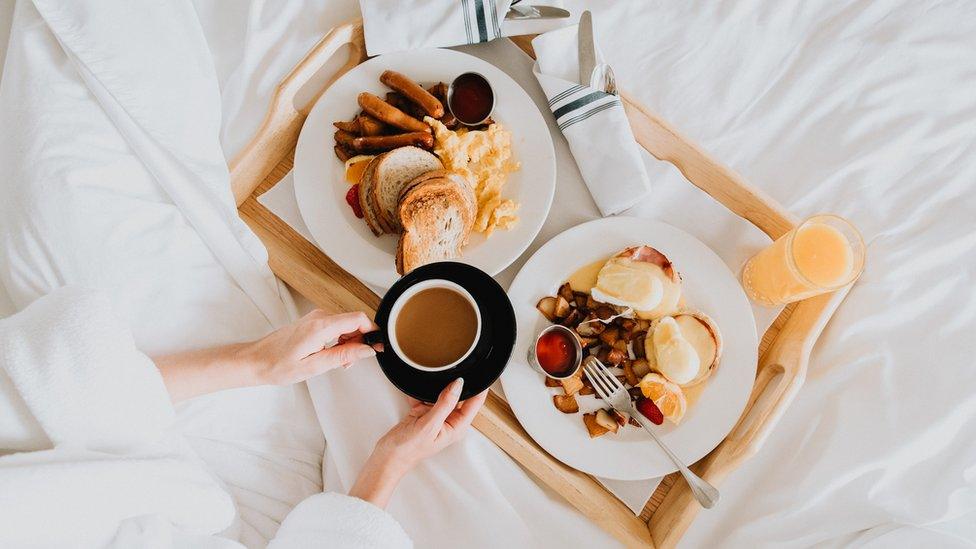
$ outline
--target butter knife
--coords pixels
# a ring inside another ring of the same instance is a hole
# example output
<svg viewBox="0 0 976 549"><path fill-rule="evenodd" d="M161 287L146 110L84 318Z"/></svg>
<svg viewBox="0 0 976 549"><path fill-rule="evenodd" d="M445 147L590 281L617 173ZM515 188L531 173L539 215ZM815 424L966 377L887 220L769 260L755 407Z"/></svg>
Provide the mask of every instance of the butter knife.
<svg viewBox="0 0 976 549"><path fill-rule="evenodd" d="M505 16L505 20L526 20L535 19L539 20L552 19L570 18L570 12L564 9L552 6L540 5L515 5L514 2Z"/></svg>
<svg viewBox="0 0 976 549"><path fill-rule="evenodd" d="M581 85L589 86L593 72L596 66L596 55L595 51L591 12L587 10L581 14L578 30L579 70L579 81Z"/></svg>

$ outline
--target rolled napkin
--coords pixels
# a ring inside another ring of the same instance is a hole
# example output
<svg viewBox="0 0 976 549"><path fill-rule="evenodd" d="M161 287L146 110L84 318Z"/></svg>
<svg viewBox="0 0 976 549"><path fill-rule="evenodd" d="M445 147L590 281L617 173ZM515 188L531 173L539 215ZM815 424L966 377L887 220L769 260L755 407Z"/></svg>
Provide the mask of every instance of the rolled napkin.
<svg viewBox="0 0 976 549"><path fill-rule="evenodd" d="M603 216L608 216L620 213L632 207L650 193L650 182L620 98L593 87L579 83L578 26L571 26L539 35L532 42L537 58L533 71L547 97L558 126L566 138L582 177ZM596 50L597 66L604 62L598 46Z"/></svg>
<svg viewBox="0 0 976 549"><path fill-rule="evenodd" d="M365 41L367 53L371 56L389 52L430 47L442 47L486 42L502 36L501 25L512 0L359 0L363 16Z"/></svg>
<svg viewBox="0 0 976 549"><path fill-rule="evenodd" d="M571 19L504 20L511 6L511 0L359 0L363 17L365 41L367 52L370 56L399 51L432 47L446 47L487 42L500 37L541 33L566 25ZM532 1L536 5L548 5L561 7L561 1L557 0Z"/></svg>

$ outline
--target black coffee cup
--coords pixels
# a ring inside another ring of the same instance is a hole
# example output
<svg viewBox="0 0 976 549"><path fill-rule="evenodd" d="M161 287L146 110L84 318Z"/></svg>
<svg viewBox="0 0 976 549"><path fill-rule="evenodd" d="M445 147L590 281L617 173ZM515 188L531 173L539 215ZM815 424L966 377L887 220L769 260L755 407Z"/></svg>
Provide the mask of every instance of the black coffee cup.
<svg viewBox="0 0 976 549"><path fill-rule="evenodd" d="M406 394L424 402L434 402L445 387L460 376L465 380L461 400L466 399L487 389L501 374L507 364L516 340L516 324L514 310L504 290L491 276L473 266L456 262L436 262L415 269L397 281L384 296L377 310L375 321L380 330L364 335L364 341L369 344L382 343L385 350L376 356L383 372L396 387ZM419 364L403 354L395 340L397 309L419 291L429 287L447 287L470 299L479 320L479 329L468 351L458 360L445 366L433 368Z"/></svg>

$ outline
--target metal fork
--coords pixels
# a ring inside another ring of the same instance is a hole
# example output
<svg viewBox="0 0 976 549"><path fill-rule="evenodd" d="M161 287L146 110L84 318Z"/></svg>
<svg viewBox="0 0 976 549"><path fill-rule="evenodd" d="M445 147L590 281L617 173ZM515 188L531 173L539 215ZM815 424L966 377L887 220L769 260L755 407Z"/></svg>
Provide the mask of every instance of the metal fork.
<svg viewBox="0 0 976 549"><path fill-rule="evenodd" d="M719 491L703 479L691 471L657 436L650 425L648 420L633 406L630 396L620 381L595 357L591 356L585 359L583 366L584 371L597 393L604 402L619 412L624 412L635 418L673 462L689 485L696 499L702 507L708 509L713 507L719 499Z"/></svg>

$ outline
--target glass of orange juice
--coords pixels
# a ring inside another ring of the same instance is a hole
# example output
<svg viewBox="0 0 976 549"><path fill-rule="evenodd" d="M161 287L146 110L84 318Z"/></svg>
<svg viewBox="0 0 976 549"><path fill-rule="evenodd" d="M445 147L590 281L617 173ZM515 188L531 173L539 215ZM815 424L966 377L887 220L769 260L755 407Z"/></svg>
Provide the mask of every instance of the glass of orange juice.
<svg viewBox="0 0 976 549"><path fill-rule="evenodd" d="M749 297L758 303L769 306L781 305L839 289L853 282L860 274L863 269L865 249L862 237L854 226L842 218L832 215L816 215L807 219L750 259L743 268L742 283Z"/></svg>

